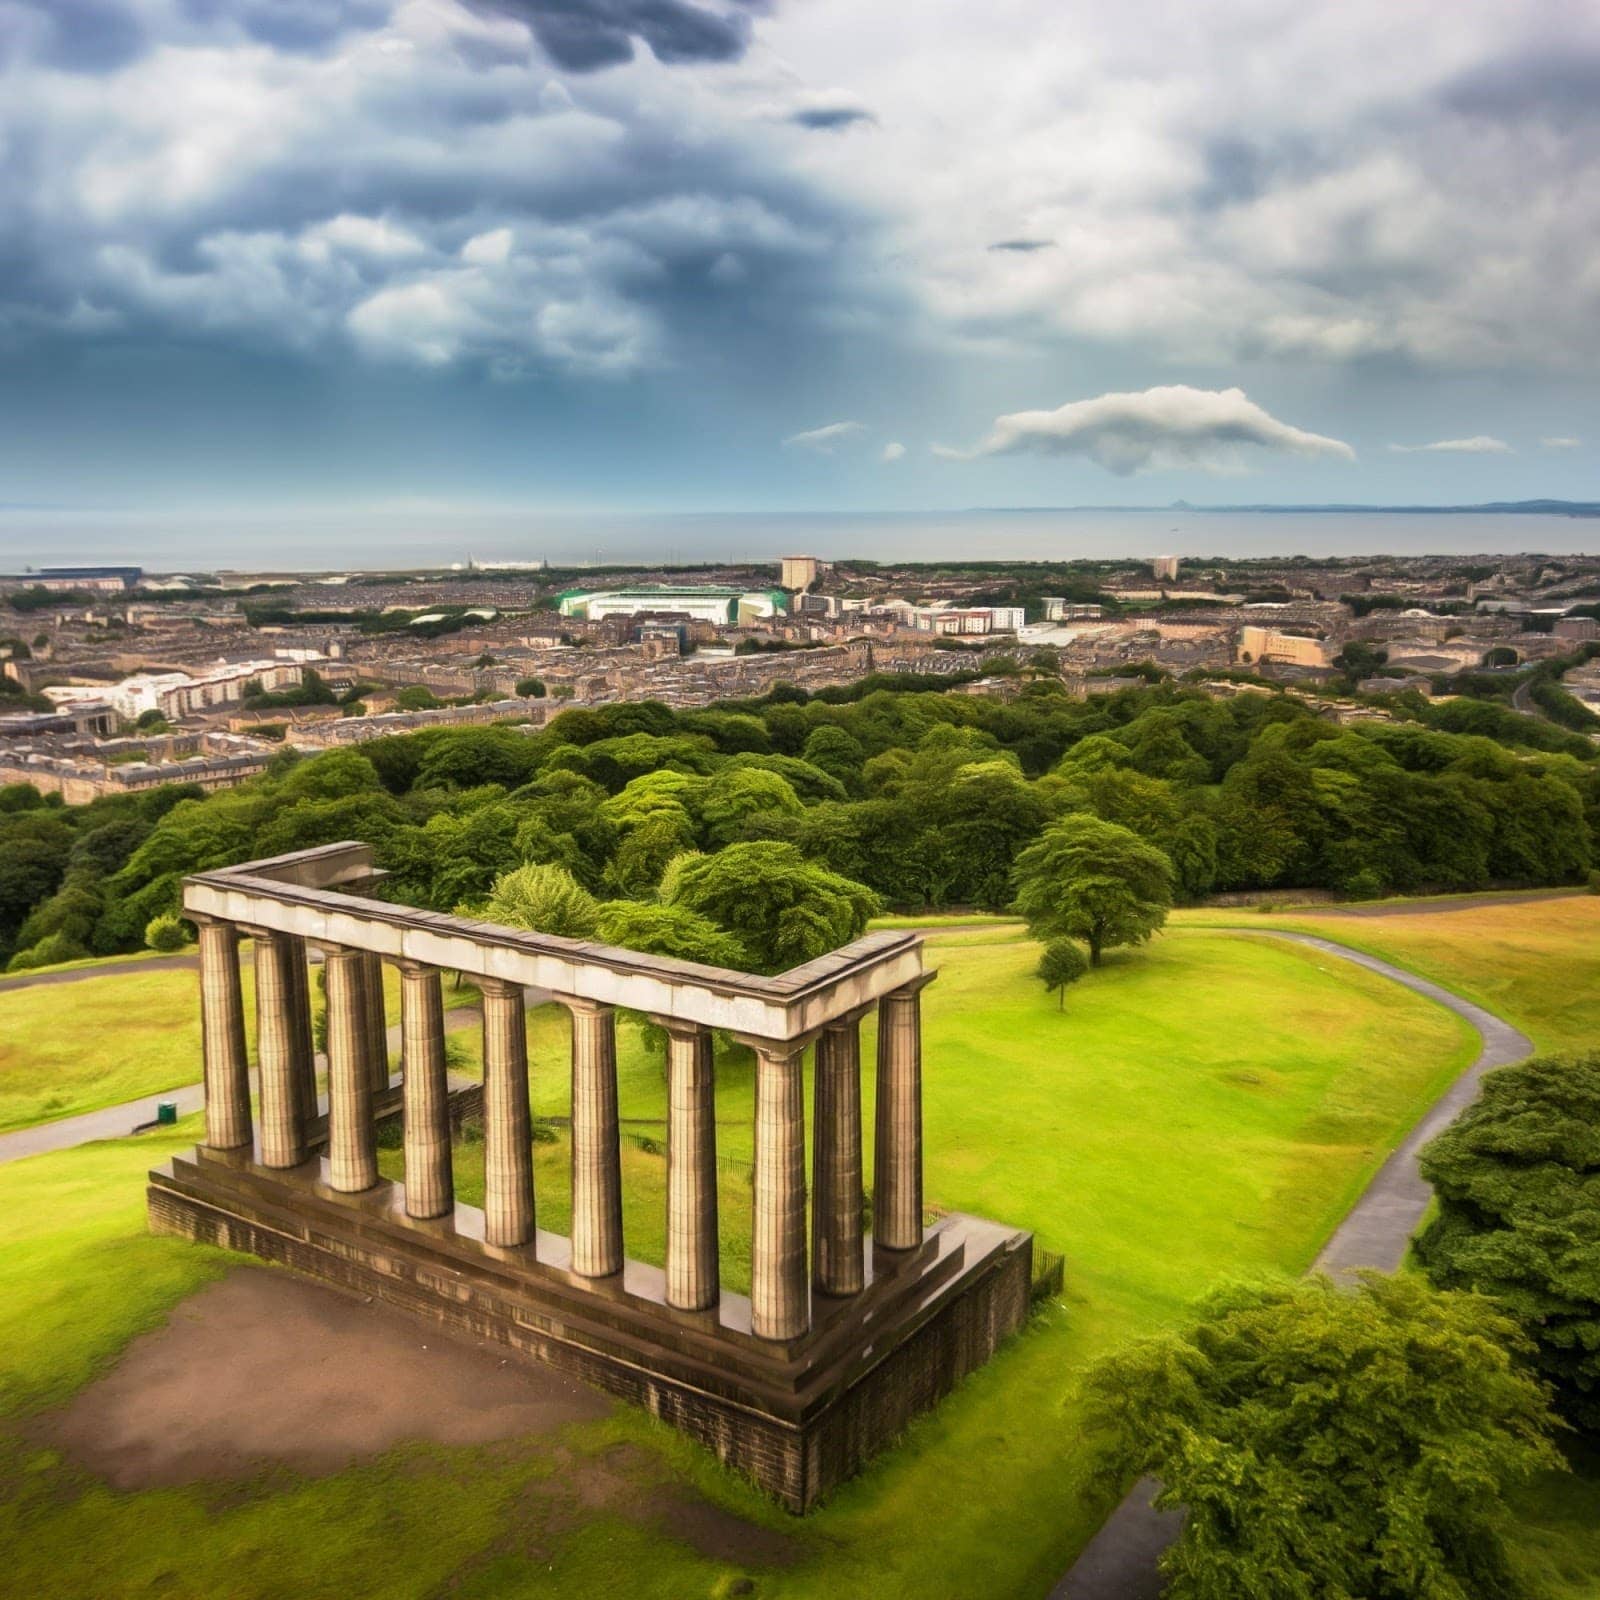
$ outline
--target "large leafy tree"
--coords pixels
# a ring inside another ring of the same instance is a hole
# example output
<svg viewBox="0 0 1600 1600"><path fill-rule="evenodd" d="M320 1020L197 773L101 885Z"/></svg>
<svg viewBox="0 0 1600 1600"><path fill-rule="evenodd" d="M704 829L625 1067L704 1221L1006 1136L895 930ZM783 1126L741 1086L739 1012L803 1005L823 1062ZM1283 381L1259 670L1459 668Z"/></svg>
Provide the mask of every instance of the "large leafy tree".
<svg viewBox="0 0 1600 1600"><path fill-rule="evenodd" d="M663 882L663 900L694 912L735 935L745 947L756 970L775 973L817 957L860 936L879 902L871 890L805 858L796 846L775 840L734 844L712 855L693 857L679 865Z"/></svg>
<svg viewBox="0 0 1600 1600"><path fill-rule="evenodd" d="M1172 901L1174 874L1168 856L1127 829L1083 814L1068 814L1049 826L1038 840L1017 858L1014 880L1017 887L1016 905L1037 937L1047 942L1060 939L1079 940L1088 945L1091 965L1098 966L1106 948L1144 942L1163 926Z"/></svg>
<svg viewBox="0 0 1600 1600"><path fill-rule="evenodd" d="M1502 1547L1505 1489L1536 1471L1560 1466L1543 1388L1519 1358L1526 1346L1517 1326L1484 1297L1439 1292L1420 1280L1368 1274L1353 1292L1320 1278L1292 1284L1228 1288L1209 1297L1190 1326L1133 1345L1102 1362L1088 1380L1092 1428L1107 1440L1106 1471L1118 1480L1152 1474L1162 1483L1157 1505L1187 1511L1180 1535L1164 1559L1168 1600L1356 1600L1515 1600L1525 1592Z"/></svg>
<svg viewBox="0 0 1600 1600"><path fill-rule="evenodd" d="M1441 1286L1474 1288L1492 1296L1518 1321L1533 1342L1538 1369L1554 1386L1558 1405L1579 1427L1600 1432L1600 1058L1600 1053L1575 1060L1537 1059L1487 1075L1479 1098L1422 1153L1421 1170L1438 1194L1438 1213L1417 1240L1417 1253L1430 1277Z"/></svg>

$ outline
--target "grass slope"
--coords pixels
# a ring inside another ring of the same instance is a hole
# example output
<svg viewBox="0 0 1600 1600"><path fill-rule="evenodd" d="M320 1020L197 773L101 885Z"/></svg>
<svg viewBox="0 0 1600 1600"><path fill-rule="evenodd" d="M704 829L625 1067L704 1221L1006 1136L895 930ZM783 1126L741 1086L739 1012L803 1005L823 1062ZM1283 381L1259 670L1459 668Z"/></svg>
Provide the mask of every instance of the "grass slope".
<svg viewBox="0 0 1600 1600"><path fill-rule="evenodd" d="M1086 1361L1168 1319L1220 1275L1299 1272L1389 1147L1473 1052L1469 1034L1452 1016L1376 978L1304 950L1195 929L1114 961L1071 991L1064 1013L1031 976L1037 950L1012 931L970 929L929 943L942 977L925 995L928 1203L1034 1227L1043 1246L1067 1254L1067 1293L980 1373L799 1529L796 1565L756 1573L760 1596L1042 1594L1104 1511L1087 1487L1073 1389ZM70 1594L278 1594L711 1595L725 1592L744 1569L694 1553L660 1525L589 1507L558 1516L530 1506L523 1487L550 1474L550 1449L404 1450L319 1481L279 1472L246 1490L199 1488L115 1495L27 1445L23 1417L70 1391L225 1260L219 1253L144 1236L139 1181L161 1142L93 1146L0 1167L0 1531L18 1590ZM704 1454L634 1412L568 1430L561 1448L585 1453L635 1445L640 1493L685 1479L732 1513L769 1524L781 1518ZM751 1095L749 1065L724 1055L717 1085L729 1286L746 1282ZM666 1114L661 1066L626 1023L619 1052L621 1109L630 1134L652 1137ZM630 1143L626 1181L629 1253L660 1259L663 1162ZM565 1014L542 1007L530 1024L535 1110L550 1119L567 1113ZM566 1148L559 1141L537 1147L541 1223L564 1225ZM481 1151L458 1151L464 1196L481 1180Z"/></svg>
<svg viewBox="0 0 1600 1600"><path fill-rule="evenodd" d="M1447 900L1338 912L1299 912L1265 915L1235 909L1176 912L1174 928L1233 926L1292 929L1314 933L1405 967L1449 988L1517 1024L1545 1051L1600 1048L1600 895L1567 895L1491 903L1479 897L1458 908Z"/></svg>

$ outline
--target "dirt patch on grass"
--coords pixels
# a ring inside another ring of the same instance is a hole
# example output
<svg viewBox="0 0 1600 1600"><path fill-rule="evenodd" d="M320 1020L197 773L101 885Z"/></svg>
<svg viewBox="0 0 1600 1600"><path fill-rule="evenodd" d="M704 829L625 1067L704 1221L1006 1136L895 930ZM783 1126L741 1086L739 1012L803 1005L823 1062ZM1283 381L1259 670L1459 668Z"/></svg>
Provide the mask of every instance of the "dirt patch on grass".
<svg viewBox="0 0 1600 1600"><path fill-rule="evenodd" d="M181 1303L164 1327L135 1339L113 1369L28 1429L33 1439L122 1491L184 1485L208 1485L217 1510L279 1490L285 1472L328 1475L404 1442L496 1446L504 1461L528 1460L531 1470L506 1533L482 1558L505 1554L548 1561L566 1538L597 1518L615 1517L663 1531L713 1560L751 1569L787 1565L805 1552L800 1538L730 1513L673 1480L659 1458L638 1444L617 1443L591 1454L565 1440L539 1439L570 1423L602 1418L614 1407L605 1396L504 1352L500 1346L449 1334L385 1305L283 1272L244 1265Z"/></svg>
<svg viewBox="0 0 1600 1600"><path fill-rule="evenodd" d="M466 1446L548 1431L610 1412L609 1400L550 1371L507 1357L498 1346L453 1336L387 1307L287 1274L243 1266L180 1304L165 1327L136 1339L113 1369L35 1426L36 1437L121 1490L254 1476L273 1465L322 1476L408 1440Z"/></svg>

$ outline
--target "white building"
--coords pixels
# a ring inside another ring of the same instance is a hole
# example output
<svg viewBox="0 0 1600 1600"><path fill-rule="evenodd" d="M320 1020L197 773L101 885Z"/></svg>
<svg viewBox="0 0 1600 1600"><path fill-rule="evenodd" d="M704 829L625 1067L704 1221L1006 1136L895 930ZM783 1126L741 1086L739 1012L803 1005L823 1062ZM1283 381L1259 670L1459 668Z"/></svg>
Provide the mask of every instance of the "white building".
<svg viewBox="0 0 1600 1600"><path fill-rule="evenodd" d="M788 609L788 596L776 591L745 592L702 586L654 586L612 591L575 591L562 596L559 602L560 615L595 621L614 616L636 616L648 614L686 615L692 619L722 626L733 626L780 616Z"/></svg>

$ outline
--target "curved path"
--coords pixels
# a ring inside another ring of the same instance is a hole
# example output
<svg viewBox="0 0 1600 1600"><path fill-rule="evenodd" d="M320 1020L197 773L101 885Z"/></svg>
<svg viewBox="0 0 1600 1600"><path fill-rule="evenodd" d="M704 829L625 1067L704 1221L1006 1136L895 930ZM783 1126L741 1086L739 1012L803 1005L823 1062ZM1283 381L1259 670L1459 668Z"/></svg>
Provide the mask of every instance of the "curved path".
<svg viewBox="0 0 1600 1600"><path fill-rule="evenodd" d="M1466 1021L1480 1035L1481 1049L1474 1062L1433 1105L1386 1161L1314 1261L1313 1269L1341 1277L1369 1267L1392 1272L1401 1264L1411 1237L1425 1211L1432 1193L1417 1169L1418 1152L1476 1097L1480 1078L1490 1069L1525 1058L1534 1049L1530 1040L1507 1022L1445 989L1392 964L1314 935L1234 927L1221 931L1294 941L1370 970L1440 1004ZM1134 1486L1051 1593L1050 1600L1158 1600L1162 1590L1158 1559L1177 1535L1182 1513L1153 1509L1154 1481L1148 1479Z"/></svg>
<svg viewBox="0 0 1600 1600"><path fill-rule="evenodd" d="M0 994L31 987L65 984L123 974L138 974L174 970L198 970L198 954L190 952L125 961L80 966L58 971L33 974L22 973L0 977Z"/></svg>

